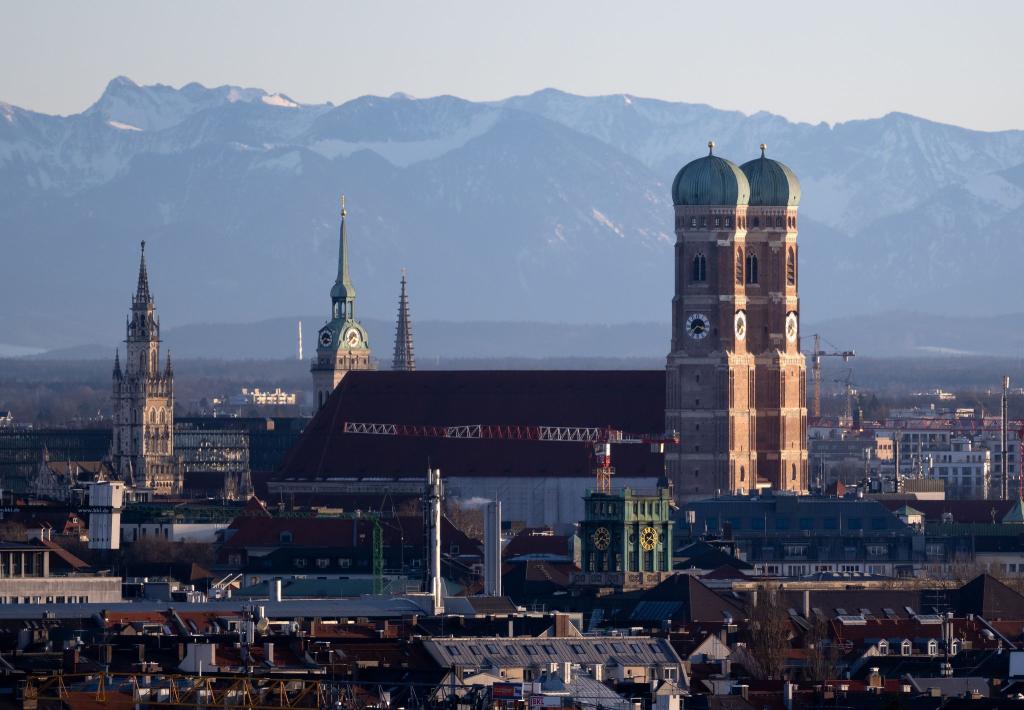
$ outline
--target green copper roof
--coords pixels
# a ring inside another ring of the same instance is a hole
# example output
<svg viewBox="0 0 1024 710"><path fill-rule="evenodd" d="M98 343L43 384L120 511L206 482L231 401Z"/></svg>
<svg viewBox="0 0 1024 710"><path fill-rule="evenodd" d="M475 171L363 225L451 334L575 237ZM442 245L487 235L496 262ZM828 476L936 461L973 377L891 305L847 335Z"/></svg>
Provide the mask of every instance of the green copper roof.
<svg viewBox="0 0 1024 710"><path fill-rule="evenodd" d="M765 153L766 145L762 144L760 157L743 164L740 168L746 176L750 187L750 197L749 204L753 206L799 206L801 191L800 183L791 169L778 161L766 158Z"/></svg>
<svg viewBox="0 0 1024 710"><path fill-rule="evenodd" d="M356 293L349 275L348 258L348 244L346 222L347 212L345 206L345 199L343 195L340 200L341 208L341 217L339 247L338 272L335 283L331 291L332 301L350 301L354 300Z"/></svg>
<svg viewBox="0 0 1024 710"><path fill-rule="evenodd" d="M747 179L742 170L729 160L713 155L714 142L709 142L709 154L685 165L676 176L672 188L672 196L675 205L748 205L750 189Z"/></svg>
<svg viewBox="0 0 1024 710"><path fill-rule="evenodd" d="M1007 524L1024 524L1024 501L1018 498L1001 520L1002 523Z"/></svg>

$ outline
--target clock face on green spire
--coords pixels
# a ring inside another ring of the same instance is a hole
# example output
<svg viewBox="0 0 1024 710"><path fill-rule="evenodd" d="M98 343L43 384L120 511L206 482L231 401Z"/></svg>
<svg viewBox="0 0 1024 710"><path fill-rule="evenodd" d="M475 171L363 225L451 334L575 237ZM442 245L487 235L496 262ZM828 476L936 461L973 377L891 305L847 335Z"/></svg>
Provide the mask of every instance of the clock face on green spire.
<svg viewBox="0 0 1024 710"><path fill-rule="evenodd" d="M348 347L353 348L359 347L362 343L362 337L360 331L354 327L350 327L344 334L343 341Z"/></svg>
<svg viewBox="0 0 1024 710"><path fill-rule="evenodd" d="M326 347L330 347L333 341L333 334L329 329L325 329L320 332L319 338L319 342L321 346Z"/></svg>

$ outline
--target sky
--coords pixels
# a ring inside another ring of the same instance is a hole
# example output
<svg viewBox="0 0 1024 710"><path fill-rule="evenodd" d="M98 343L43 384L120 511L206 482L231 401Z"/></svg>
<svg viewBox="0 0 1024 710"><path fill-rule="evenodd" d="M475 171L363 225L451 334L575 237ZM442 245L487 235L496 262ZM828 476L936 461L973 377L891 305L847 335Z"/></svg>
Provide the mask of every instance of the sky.
<svg viewBox="0 0 1024 710"><path fill-rule="evenodd" d="M419 97L450 93L471 100L497 99L550 87L585 95L618 93L696 103L751 113L764 109L796 121L833 123L898 111L981 130L1024 128L1024 97L1019 32L1024 23L1024 1L969 2L943 0L718 2L569 0L299 1L294 2L179 0L172 2L23 0L3 3L0 13L0 101L47 113L74 114L90 106L113 76L124 75L141 84L235 84L284 93L301 102L341 102L366 94L388 95L399 90Z"/></svg>

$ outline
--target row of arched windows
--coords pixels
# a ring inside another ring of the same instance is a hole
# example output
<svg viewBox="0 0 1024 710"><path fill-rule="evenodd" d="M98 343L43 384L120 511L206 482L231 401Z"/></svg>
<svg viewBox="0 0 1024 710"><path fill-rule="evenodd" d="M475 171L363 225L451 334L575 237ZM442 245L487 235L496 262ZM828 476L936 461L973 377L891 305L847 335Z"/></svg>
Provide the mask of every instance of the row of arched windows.
<svg viewBox="0 0 1024 710"><path fill-rule="evenodd" d="M712 217L704 216L691 216L689 222L690 228L707 228L711 225L715 228L732 228L732 216L716 216ZM763 219L765 228L773 227L780 229L785 228L795 228L797 219L793 216L782 217L778 216L774 218L767 216ZM745 230L748 226L746 217L736 216L736 228ZM751 220L753 228L760 228L762 221L761 216L754 216ZM677 223L677 228L683 227L683 223L681 218Z"/></svg>
<svg viewBox="0 0 1024 710"><path fill-rule="evenodd" d="M759 264L757 255L748 252L744 262L743 249L738 249L736 259L736 284L759 284ZM703 252L699 252L693 257L691 269L691 282L705 282L707 278L707 259ZM787 285L796 286L796 259L795 250L790 246L787 255L786 278Z"/></svg>

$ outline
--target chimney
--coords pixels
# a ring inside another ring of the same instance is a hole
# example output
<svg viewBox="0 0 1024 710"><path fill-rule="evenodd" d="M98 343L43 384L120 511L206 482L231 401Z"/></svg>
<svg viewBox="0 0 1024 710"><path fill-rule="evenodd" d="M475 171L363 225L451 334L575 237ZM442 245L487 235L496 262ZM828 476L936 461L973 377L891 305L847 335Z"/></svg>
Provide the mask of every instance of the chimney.
<svg viewBox="0 0 1024 710"><path fill-rule="evenodd" d="M867 684L869 688L875 689L879 689L883 686L878 667L871 667L870 672L867 678Z"/></svg>
<svg viewBox="0 0 1024 710"><path fill-rule="evenodd" d="M571 683L572 677L572 664L569 662L561 662L556 664L557 668L557 675L567 687Z"/></svg>
<svg viewBox="0 0 1024 710"><path fill-rule="evenodd" d="M486 509L484 536L485 595L497 597L502 596L501 560L501 529L502 507L500 501L496 500L488 503Z"/></svg>
<svg viewBox="0 0 1024 710"><path fill-rule="evenodd" d="M786 710L793 710L794 684L788 681L786 681L783 686L783 699Z"/></svg>
<svg viewBox="0 0 1024 710"><path fill-rule="evenodd" d="M507 634L509 638L513 638L515 636L514 631L514 616L509 614L508 619L508 634Z"/></svg>
<svg viewBox="0 0 1024 710"><path fill-rule="evenodd" d="M268 588L268 601L277 603L282 601L282 580L278 578L267 580Z"/></svg>
<svg viewBox="0 0 1024 710"><path fill-rule="evenodd" d="M811 620L811 614L810 589L803 591L803 615L806 619Z"/></svg>
<svg viewBox="0 0 1024 710"><path fill-rule="evenodd" d="M441 566L441 503L443 492L440 469L428 469L426 499L428 504L427 511L428 556L429 584L428 590L432 598L432 609L433 615L438 616L444 614L443 585Z"/></svg>
<svg viewBox="0 0 1024 710"><path fill-rule="evenodd" d="M749 685L742 684L738 686L739 694L744 700L749 700Z"/></svg>
<svg viewBox="0 0 1024 710"><path fill-rule="evenodd" d="M591 669L592 676L595 681L602 682L604 681L604 664L594 664Z"/></svg>
<svg viewBox="0 0 1024 710"><path fill-rule="evenodd" d="M275 664L274 663L274 642L265 642L264 647L264 660L271 665Z"/></svg>

